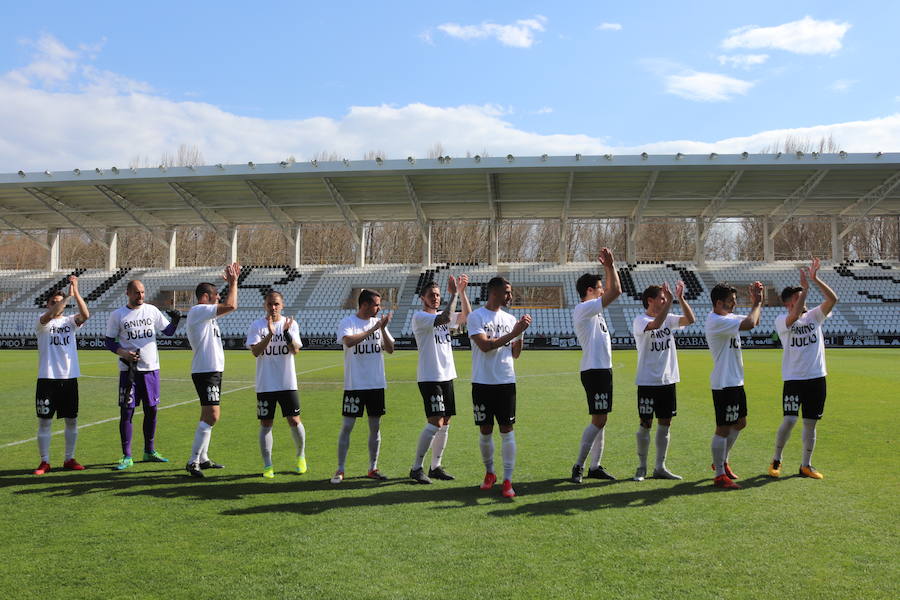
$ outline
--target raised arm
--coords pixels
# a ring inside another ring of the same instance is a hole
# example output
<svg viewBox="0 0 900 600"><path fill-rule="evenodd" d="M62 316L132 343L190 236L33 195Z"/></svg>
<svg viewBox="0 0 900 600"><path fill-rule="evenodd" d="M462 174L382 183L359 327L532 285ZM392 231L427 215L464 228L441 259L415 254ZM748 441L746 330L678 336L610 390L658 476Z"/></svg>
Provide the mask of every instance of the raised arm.
<svg viewBox="0 0 900 600"><path fill-rule="evenodd" d="M41 325L46 325L51 320L59 317L63 312L66 306L67 301L71 293L71 287L68 295L65 295L60 301L50 304L45 312L39 318Z"/></svg>
<svg viewBox="0 0 900 600"><path fill-rule="evenodd" d="M457 301L457 286L456 279L450 274L448 281L448 289L449 299L446 308L439 314L435 317L434 322L435 327L449 323L451 319L451 315L455 312Z"/></svg>
<svg viewBox="0 0 900 600"><path fill-rule="evenodd" d="M380 321L381 325L380 326L382 330L382 347L388 354L392 354L394 351L394 339L388 330L387 327L393 316L393 312L389 312L384 315Z"/></svg>
<svg viewBox="0 0 900 600"><path fill-rule="evenodd" d="M681 306L684 313L679 320L679 326L688 326L696 321L695 315L692 309L684 297L684 288L685 286L683 281L678 281L676 285L675 294Z"/></svg>
<svg viewBox="0 0 900 600"><path fill-rule="evenodd" d="M224 302L218 303L216 311L216 316L221 316L229 313L235 310L238 305L238 280L241 268L239 263L235 262L225 268L223 277L228 285L228 293Z"/></svg>
<svg viewBox="0 0 900 600"><path fill-rule="evenodd" d="M800 317L803 313L804 308L809 289L809 283L808 278L809 270L806 266L799 269L800 279L800 284L801 290L798 294L796 301L789 311L785 321L786 327L791 327Z"/></svg>
<svg viewBox="0 0 900 600"><path fill-rule="evenodd" d="M274 336L274 323L270 315L266 316L268 332L259 342L250 346L251 351L254 357L258 357L263 354Z"/></svg>
<svg viewBox="0 0 900 600"><path fill-rule="evenodd" d="M673 297L667 282L662 284L662 293L665 301L660 311L653 320L645 326L644 331L649 331L659 329L662 327L666 320L672 305Z"/></svg>
<svg viewBox="0 0 900 600"><path fill-rule="evenodd" d="M465 274L461 274L457 280L457 289L461 302L461 311L457 319L457 325L460 326L466 323L468 319L468 315L473 311L468 297L466 293L468 282L468 276Z"/></svg>
<svg viewBox="0 0 900 600"><path fill-rule="evenodd" d="M617 269L615 267L613 254L609 249L605 247L600 250L599 260L604 268L606 285L604 287L604 293L602 297L602 304L604 308L609 305L621 295L621 285Z"/></svg>
<svg viewBox="0 0 900 600"><path fill-rule="evenodd" d="M820 260L817 258L813 258L811 266L809 270L810 279L816 284L824 298L823 302L818 306L824 315L830 314L838 299L834 291L822 280L818 277L818 273L820 266Z"/></svg>
<svg viewBox="0 0 900 600"><path fill-rule="evenodd" d="M469 337L483 353L489 352L506 345L517 337L528 328L531 323L532 319L530 315L526 314L521 317L510 332L498 338L494 339L488 338L486 333L480 333ZM515 352L515 343L513 346L514 358L518 356ZM521 343L519 346L519 352L521 352Z"/></svg>
<svg viewBox="0 0 900 600"><path fill-rule="evenodd" d="M763 284L757 281L749 286L749 292L752 302L752 307L751 311L739 325L739 330L751 330L758 324L760 319L763 296Z"/></svg>

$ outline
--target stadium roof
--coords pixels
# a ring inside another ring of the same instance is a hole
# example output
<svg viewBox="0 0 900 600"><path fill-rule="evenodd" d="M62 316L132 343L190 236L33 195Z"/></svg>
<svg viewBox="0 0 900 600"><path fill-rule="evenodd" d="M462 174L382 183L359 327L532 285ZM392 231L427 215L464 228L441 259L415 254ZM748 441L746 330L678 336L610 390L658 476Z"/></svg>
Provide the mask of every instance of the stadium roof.
<svg viewBox="0 0 900 600"><path fill-rule="evenodd" d="M275 223L286 227L303 223L417 220L591 218L704 217L708 219L770 215L777 223L793 216L836 215L852 218L880 215L900 215L900 153L841 154L804 154L676 155L489 157L280 163L132 169L122 168L0 174L0 230L42 230L50 228L166 228L195 225L230 226Z"/></svg>

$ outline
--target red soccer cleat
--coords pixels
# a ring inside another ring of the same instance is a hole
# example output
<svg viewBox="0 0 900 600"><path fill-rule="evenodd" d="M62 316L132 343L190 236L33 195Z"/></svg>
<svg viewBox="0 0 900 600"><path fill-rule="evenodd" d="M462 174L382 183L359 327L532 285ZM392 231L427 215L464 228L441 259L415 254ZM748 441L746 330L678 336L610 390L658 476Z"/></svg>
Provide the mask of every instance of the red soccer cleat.
<svg viewBox="0 0 900 600"><path fill-rule="evenodd" d="M511 481L507 479L503 481L502 488L502 496L506 498L512 498L516 496L516 493L513 488Z"/></svg>
<svg viewBox="0 0 900 600"><path fill-rule="evenodd" d="M85 467L79 463L78 463L76 459L72 458L64 461L63 467L65 470L69 470L80 471L85 469Z"/></svg>
<svg viewBox="0 0 900 600"><path fill-rule="evenodd" d="M714 486L725 489L741 489L741 486L737 484L729 478L727 474L723 474L715 477L714 480Z"/></svg>
<svg viewBox="0 0 900 600"><path fill-rule="evenodd" d="M33 475L43 475L51 470L51 465L43 460L38 467L38 468L33 471Z"/></svg>
<svg viewBox="0 0 900 600"><path fill-rule="evenodd" d="M483 482L479 487L483 490L487 490L492 488L495 483L497 479L496 474L489 472L485 476Z"/></svg>
<svg viewBox="0 0 900 600"><path fill-rule="evenodd" d="M725 474L729 479L733 480L740 479L732 470L728 461L724 465L724 470ZM715 464L711 464L711 468L715 472Z"/></svg>

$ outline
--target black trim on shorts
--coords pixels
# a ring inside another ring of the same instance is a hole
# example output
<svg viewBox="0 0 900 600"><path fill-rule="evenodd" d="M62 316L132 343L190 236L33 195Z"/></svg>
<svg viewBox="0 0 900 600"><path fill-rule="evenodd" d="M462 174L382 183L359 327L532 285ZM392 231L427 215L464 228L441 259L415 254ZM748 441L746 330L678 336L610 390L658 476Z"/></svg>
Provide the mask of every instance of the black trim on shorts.
<svg viewBox="0 0 900 600"><path fill-rule="evenodd" d="M300 416L300 402L299 395L297 390L284 390L277 391L257 393L257 418L260 420L273 420L275 417L275 404L280 405L282 416L285 417Z"/></svg>
<svg viewBox="0 0 900 600"><path fill-rule="evenodd" d="M613 384L612 369L588 369L580 372L580 379L585 391L588 408L588 413L591 415L612 413L613 403Z"/></svg>
<svg viewBox="0 0 900 600"><path fill-rule="evenodd" d="M62 379L39 378L36 385L35 398L35 413L38 418L47 419L52 419L55 413L56 418L77 418L79 406L78 378Z"/></svg>
<svg viewBox="0 0 900 600"><path fill-rule="evenodd" d="M419 391L422 397L426 418L441 417L448 417L456 414L455 395L453 380L439 382L418 382Z"/></svg>
<svg viewBox="0 0 900 600"><path fill-rule="evenodd" d="M745 391L743 386L735 386L712 390L712 395L716 421L716 425L719 427L735 425L740 419L747 417L747 403Z"/></svg>
<svg viewBox="0 0 900 600"><path fill-rule="evenodd" d="M516 383L500 384L484 384L472 383L473 412L475 424L479 426L492 424L495 419L499 426L514 425L516 418Z"/></svg>
<svg viewBox="0 0 900 600"><path fill-rule="evenodd" d="M651 386L637 385L637 407L640 420L645 421L652 420L654 416L658 419L667 419L675 417L677 413L677 404L676 385L674 384Z"/></svg>
<svg viewBox="0 0 900 600"><path fill-rule="evenodd" d="M362 417L364 412L369 417L379 417L386 414L385 391L382 387L381 389L354 390L344 390L342 400L342 416L356 418Z"/></svg>
<svg viewBox="0 0 900 600"><path fill-rule="evenodd" d="M788 416L797 416L802 409L802 418L818 420L822 418L827 394L826 378L822 377L806 380L789 380L783 382L783 415Z"/></svg>
<svg viewBox="0 0 900 600"><path fill-rule="evenodd" d="M201 406L218 406L220 403L222 372L206 372L204 373L192 373L191 375Z"/></svg>

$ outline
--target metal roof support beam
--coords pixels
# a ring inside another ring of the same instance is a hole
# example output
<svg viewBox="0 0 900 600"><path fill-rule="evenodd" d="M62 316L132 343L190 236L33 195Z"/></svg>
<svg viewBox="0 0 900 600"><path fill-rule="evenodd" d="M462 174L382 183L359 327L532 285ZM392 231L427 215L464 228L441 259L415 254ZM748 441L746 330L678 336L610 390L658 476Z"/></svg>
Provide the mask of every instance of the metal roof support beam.
<svg viewBox="0 0 900 600"><path fill-rule="evenodd" d="M568 217L572 198L575 174L573 170L569 175L564 200L563 207L560 217L559 243L558 250L558 260L559 264L566 264L568 261Z"/></svg>
<svg viewBox="0 0 900 600"><path fill-rule="evenodd" d="M274 224L278 226L283 236L289 243L293 243L293 238L291 230L294 220L272 201L260 186L251 180L245 182L251 190L259 203L271 218Z"/></svg>
<svg viewBox="0 0 900 600"><path fill-rule="evenodd" d="M166 231L168 252L167 269L171 270L175 269L177 265L177 229L173 227Z"/></svg>
<svg viewBox="0 0 900 600"><path fill-rule="evenodd" d="M91 241L107 247L106 241L101 237L94 235L90 229L96 226L96 223L92 222L87 218L77 213L74 209L55 197L37 188L24 187L25 191L49 209L59 215L77 229L86 235Z"/></svg>
<svg viewBox="0 0 900 600"><path fill-rule="evenodd" d="M784 200L785 201L768 216L773 217L780 212L784 213L770 231L768 237L773 240L778 233L794 215L802 204L815 188L829 172L827 169L821 169L812 174L806 181Z"/></svg>
<svg viewBox="0 0 900 600"><path fill-rule="evenodd" d="M832 261L835 263L841 263L844 259L844 251L842 239L839 235L839 215L832 215L830 219L832 252Z"/></svg>
<svg viewBox="0 0 900 600"><path fill-rule="evenodd" d="M841 212L841 216L848 216L850 220L844 229L840 231L839 236L842 239L848 235L851 230L855 227L886 197L900 184L900 170L891 176L878 186L864 195L851 206ZM858 211L853 215L849 215L850 211Z"/></svg>
<svg viewBox="0 0 900 600"><path fill-rule="evenodd" d="M105 237L108 247L106 266L106 270L111 271L117 270L117 264L118 231L114 229L110 229L105 232Z"/></svg>
<svg viewBox="0 0 900 600"><path fill-rule="evenodd" d="M292 250L292 266L298 268L302 265L303 253L303 230L300 224L292 225L292 241L289 248Z"/></svg>
<svg viewBox="0 0 900 600"><path fill-rule="evenodd" d="M498 185L494 174L488 173L486 176L488 208L490 213L489 226L489 264L496 265L499 263L499 233L498 229L500 216L498 192Z"/></svg>
<svg viewBox="0 0 900 600"><path fill-rule="evenodd" d="M220 228L220 223L230 227L232 225L223 217L215 211L205 206L200 199L179 184L174 182L167 182L170 187L182 200L186 204L195 211L202 221L208 225L219 239L227 245L231 243L228 237L221 232ZM170 240L174 239L170 235Z"/></svg>
<svg viewBox="0 0 900 600"><path fill-rule="evenodd" d="M46 240L24 229L18 224L12 221L8 215L12 212L4 208L0 207L0 224L10 228L25 236L46 250L50 250L50 246Z"/></svg>
<svg viewBox="0 0 900 600"><path fill-rule="evenodd" d="M53 272L60 270L60 232L58 228L47 229L47 234L49 247L48 264L48 271Z"/></svg>
<svg viewBox="0 0 900 600"><path fill-rule="evenodd" d="M734 189L745 171L739 170L733 172L725 183L711 200L701 213L698 222L701 231L699 241L700 244L705 244L712 224L733 193Z"/></svg>
<svg viewBox="0 0 900 600"><path fill-rule="evenodd" d="M322 180L327 188L332 199L341 211L344 217L345 222L352 235L357 248L364 252L364 237L360 232L362 221L356 216L330 178L324 176Z"/></svg>
<svg viewBox="0 0 900 600"><path fill-rule="evenodd" d="M419 201L410 177L404 175L403 179L407 190L408 196L415 211L416 217L423 243L430 244L429 238L430 232L429 222Z"/></svg>
<svg viewBox="0 0 900 600"><path fill-rule="evenodd" d="M652 195L653 189L659 175L659 171L654 169L650 174L639 199L638 203L632 211L630 218L632 223L629 239L633 242L635 241L643 213Z"/></svg>
<svg viewBox="0 0 900 600"><path fill-rule="evenodd" d="M159 233L159 229L167 227L165 223L150 213L134 205L121 193L105 185L96 185L95 188L103 194L121 210L127 214L138 225L144 229L156 239L165 245L169 245L167 238Z"/></svg>

